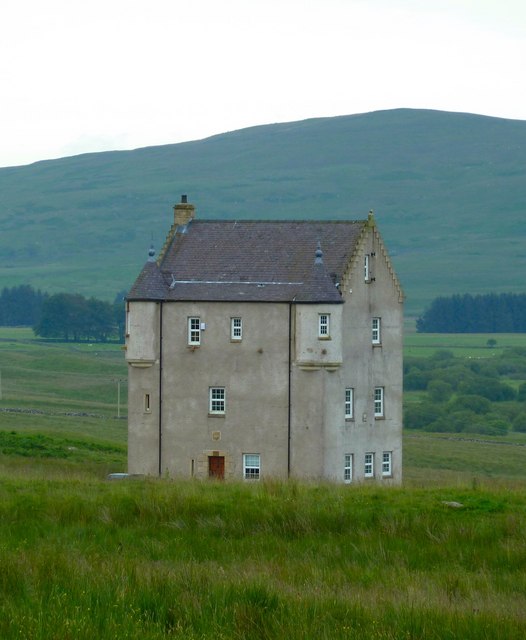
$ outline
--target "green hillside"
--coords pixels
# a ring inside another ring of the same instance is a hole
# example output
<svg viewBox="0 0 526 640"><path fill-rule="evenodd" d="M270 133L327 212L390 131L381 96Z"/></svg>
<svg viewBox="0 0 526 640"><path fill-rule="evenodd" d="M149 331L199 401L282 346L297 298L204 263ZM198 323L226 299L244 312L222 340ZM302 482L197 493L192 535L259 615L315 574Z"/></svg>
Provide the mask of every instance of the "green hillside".
<svg viewBox="0 0 526 640"><path fill-rule="evenodd" d="M437 294L524 291L526 224L526 122L455 113L403 109L256 127L223 134L199 141L119 152L95 153L0 170L0 287L26 283L53 292L68 290L109 299L130 284L146 259L151 239L159 249L172 220L172 205L186 192L201 218L362 218L373 208L408 298L407 311L417 313Z"/></svg>

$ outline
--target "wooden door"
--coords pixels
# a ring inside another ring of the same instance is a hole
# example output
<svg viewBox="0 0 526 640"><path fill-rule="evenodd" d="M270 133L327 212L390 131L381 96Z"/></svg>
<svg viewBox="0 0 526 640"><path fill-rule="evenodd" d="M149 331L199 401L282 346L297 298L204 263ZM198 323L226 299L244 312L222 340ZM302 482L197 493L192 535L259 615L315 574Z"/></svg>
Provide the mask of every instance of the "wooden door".
<svg viewBox="0 0 526 640"><path fill-rule="evenodd" d="M209 456L208 460L209 462L209 477L212 478L222 480L224 479L224 456Z"/></svg>

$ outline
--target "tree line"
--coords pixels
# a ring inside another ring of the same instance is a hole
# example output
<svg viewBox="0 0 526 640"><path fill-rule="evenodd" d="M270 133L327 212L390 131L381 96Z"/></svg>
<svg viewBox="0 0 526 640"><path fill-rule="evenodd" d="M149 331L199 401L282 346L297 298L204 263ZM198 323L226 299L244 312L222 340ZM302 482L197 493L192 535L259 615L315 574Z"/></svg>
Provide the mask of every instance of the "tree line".
<svg viewBox="0 0 526 640"><path fill-rule="evenodd" d="M526 332L526 294L519 294L505 293L499 294L492 293L477 295L466 294L447 297L438 297L433 300L430 306L417 320L416 324L417 332L430 333L513 333Z"/></svg>
<svg viewBox="0 0 526 640"><path fill-rule="evenodd" d="M100 342L111 340L124 341L125 316L123 303L125 292L120 292L112 303L93 298L86 298L80 294L70 293L61 293L50 295L34 289L29 284L3 289L0 295L0 326L30 326L38 337L77 341L86 340Z"/></svg>

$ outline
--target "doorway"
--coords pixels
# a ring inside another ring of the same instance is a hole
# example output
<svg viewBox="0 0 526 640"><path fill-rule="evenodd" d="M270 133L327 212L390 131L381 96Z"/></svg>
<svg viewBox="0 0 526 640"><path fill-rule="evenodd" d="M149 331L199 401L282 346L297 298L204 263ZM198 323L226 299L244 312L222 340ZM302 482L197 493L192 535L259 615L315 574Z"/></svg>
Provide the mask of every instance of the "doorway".
<svg viewBox="0 0 526 640"><path fill-rule="evenodd" d="M224 480L225 462L224 456L208 456L209 478Z"/></svg>

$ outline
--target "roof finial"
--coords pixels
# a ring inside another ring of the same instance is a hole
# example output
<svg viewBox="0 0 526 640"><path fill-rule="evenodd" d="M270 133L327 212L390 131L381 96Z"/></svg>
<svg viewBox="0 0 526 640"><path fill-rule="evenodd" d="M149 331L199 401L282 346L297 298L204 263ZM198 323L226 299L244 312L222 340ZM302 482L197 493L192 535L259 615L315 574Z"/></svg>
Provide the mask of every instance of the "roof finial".
<svg viewBox="0 0 526 640"><path fill-rule="evenodd" d="M368 214L368 226L373 227L375 226L374 213L372 209L371 209Z"/></svg>
<svg viewBox="0 0 526 640"><path fill-rule="evenodd" d="M321 244L319 240L318 239L315 255L315 264L323 264L323 252L321 248Z"/></svg>
<svg viewBox="0 0 526 640"><path fill-rule="evenodd" d="M155 251L154 246L152 241L148 253L148 262L155 262Z"/></svg>

